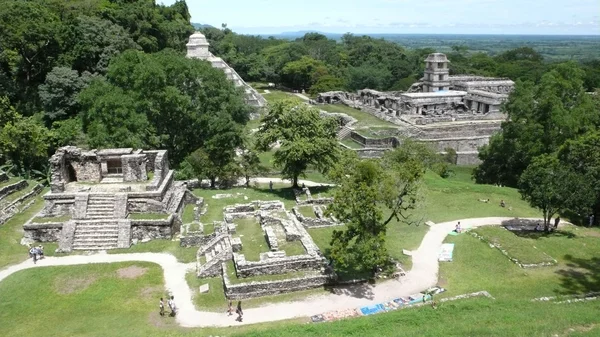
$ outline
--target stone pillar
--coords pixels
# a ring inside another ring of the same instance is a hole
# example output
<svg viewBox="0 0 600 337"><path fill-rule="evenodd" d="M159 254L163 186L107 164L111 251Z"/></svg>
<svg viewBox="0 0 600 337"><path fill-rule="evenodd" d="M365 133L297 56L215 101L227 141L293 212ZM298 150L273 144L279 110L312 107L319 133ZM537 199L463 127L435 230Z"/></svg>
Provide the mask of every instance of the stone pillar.
<svg viewBox="0 0 600 337"><path fill-rule="evenodd" d="M75 199L73 212L72 217L73 215L73 219L85 219L86 217L89 194L85 193L87 194L79 194L75 196Z"/></svg>
<svg viewBox="0 0 600 337"><path fill-rule="evenodd" d="M117 222L118 226L118 235L117 248L130 248L131 244L131 224L130 220L120 220Z"/></svg>
<svg viewBox="0 0 600 337"><path fill-rule="evenodd" d="M126 218L127 214L127 209L128 195L125 193L118 193L115 195L114 216L114 217L118 219L122 219Z"/></svg>
<svg viewBox="0 0 600 337"><path fill-rule="evenodd" d="M72 251L72 247L76 228L76 221L68 221L63 223L63 225L58 244L57 252L67 253Z"/></svg>

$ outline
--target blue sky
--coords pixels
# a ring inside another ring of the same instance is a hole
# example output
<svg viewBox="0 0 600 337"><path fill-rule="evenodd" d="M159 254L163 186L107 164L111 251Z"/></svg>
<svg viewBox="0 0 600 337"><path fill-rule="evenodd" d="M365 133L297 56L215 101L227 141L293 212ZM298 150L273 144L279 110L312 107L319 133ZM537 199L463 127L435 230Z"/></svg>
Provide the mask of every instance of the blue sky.
<svg viewBox="0 0 600 337"><path fill-rule="evenodd" d="M227 23L229 28L239 33L264 34L303 30L313 30L336 33L377 33L418 34L435 33L458 34L579 34L600 35L600 0L406 0L224 0L220 1L186 0L192 16L192 22L204 23L219 27L223 23ZM159 3L170 4L176 0L155 0Z"/></svg>

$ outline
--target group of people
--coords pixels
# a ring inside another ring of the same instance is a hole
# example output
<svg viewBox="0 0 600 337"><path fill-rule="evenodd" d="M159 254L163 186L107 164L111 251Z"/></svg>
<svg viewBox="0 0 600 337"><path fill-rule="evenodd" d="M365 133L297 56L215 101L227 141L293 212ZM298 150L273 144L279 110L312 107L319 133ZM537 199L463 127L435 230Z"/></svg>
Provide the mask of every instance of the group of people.
<svg viewBox="0 0 600 337"><path fill-rule="evenodd" d="M171 311L169 315L172 317L174 317L175 316L177 312L177 308L175 303L174 300L174 296L171 296L168 300L167 304L169 308ZM161 296L159 304L160 314L162 316L164 316L165 312L164 301L162 297Z"/></svg>
<svg viewBox="0 0 600 337"><path fill-rule="evenodd" d="M34 264L36 264L37 260L45 258L44 257L44 249L42 245L40 245L38 246L30 247L29 252L29 257L33 259Z"/></svg>
<svg viewBox="0 0 600 337"><path fill-rule="evenodd" d="M238 316L236 319L237 321L242 322L243 316L243 312L241 304L241 301L238 301L237 307L235 311ZM233 313L233 305L232 301L229 301L228 305L228 309L227 311L229 316L231 316Z"/></svg>

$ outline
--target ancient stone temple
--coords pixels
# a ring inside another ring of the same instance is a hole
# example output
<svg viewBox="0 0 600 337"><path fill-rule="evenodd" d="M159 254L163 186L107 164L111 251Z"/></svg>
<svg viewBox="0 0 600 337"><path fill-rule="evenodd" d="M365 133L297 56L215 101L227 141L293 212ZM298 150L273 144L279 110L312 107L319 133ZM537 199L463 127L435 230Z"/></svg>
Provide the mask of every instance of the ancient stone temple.
<svg viewBox="0 0 600 337"><path fill-rule="evenodd" d="M449 61L443 53L432 53L425 60L424 76L407 91L382 92L370 89L359 90L355 93L339 92L320 93L315 103L326 104L341 103L366 112L397 125L397 130L387 132L385 136L402 138L408 137L430 143L442 153L448 148L454 149L458 154L458 162L464 164L477 164L477 152L479 147L488 143L490 136L500 129L500 124L506 117L500 107L507 99L514 86L514 82L506 78L496 78L468 75L449 75ZM351 137L362 138L350 129L347 119L342 119L342 123L346 128L340 131L339 138ZM383 148L398 144L398 140L375 141L378 148ZM371 152L381 154L381 150Z"/></svg>
<svg viewBox="0 0 600 337"><path fill-rule="evenodd" d="M198 31L191 35L187 44L187 58L196 58L208 61L214 68L218 68L224 71L228 79L234 82L236 87L242 87L246 96L246 102L251 105L257 107L262 107L266 105L266 101L262 95L261 95L253 88L244 81L233 68L232 68L222 59L213 55L209 50L209 44L204 35Z"/></svg>
<svg viewBox="0 0 600 337"><path fill-rule="evenodd" d="M49 161L51 172L51 191L44 195L45 205L43 210L24 225L25 239L44 242L59 241L59 250L66 252L73 250L99 250L130 247L132 243L159 238L168 239L179 229L181 212L185 204L195 202L195 198L187 189L183 182L174 182L174 172L169 169L167 150L146 151L129 148L94 150L85 150L71 146L59 148Z"/></svg>

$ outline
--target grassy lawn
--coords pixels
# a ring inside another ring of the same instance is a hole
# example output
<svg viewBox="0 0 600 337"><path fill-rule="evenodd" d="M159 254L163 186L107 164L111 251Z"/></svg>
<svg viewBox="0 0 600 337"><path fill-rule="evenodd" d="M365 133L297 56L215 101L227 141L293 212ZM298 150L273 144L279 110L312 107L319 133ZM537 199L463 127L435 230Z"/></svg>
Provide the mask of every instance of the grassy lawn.
<svg viewBox="0 0 600 337"><path fill-rule="evenodd" d="M303 245L300 241L285 241L285 237L283 240L279 240L278 243L278 249L286 252L286 256L290 256L301 255L306 254L306 251Z"/></svg>
<svg viewBox="0 0 600 337"><path fill-rule="evenodd" d="M127 249L114 249L106 251L110 254L137 253L147 252L160 253L167 253L175 256L179 262L187 263L196 262L196 254L198 250L198 247L183 248L178 241L164 240L157 240L136 244Z"/></svg>
<svg viewBox="0 0 600 337"><path fill-rule="evenodd" d="M520 262L524 264L535 264L553 261L551 257L535 247L535 241L537 240L520 237L501 227L482 227L474 230L474 232L482 236L491 243L498 245L504 249L511 257L515 258Z"/></svg>
<svg viewBox="0 0 600 337"><path fill-rule="evenodd" d="M28 180L29 185L22 189L17 191L14 191L3 198L0 202L1 205L7 205L21 197L31 192L38 183L36 181L32 180Z"/></svg>
<svg viewBox="0 0 600 337"><path fill-rule="evenodd" d="M363 145L349 138L347 138L342 140L339 142L353 149L358 149L363 148Z"/></svg>
<svg viewBox="0 0 600 337"><path fill-rule="evenodd" d="M551 252L558 261L558 265L543 268L523 269L510 261L495 248L491 248L485 243L469 235L449 236L446 241L455 243L454 262L440 264L440 276L442 285L449 289L447 296L484 289L491 293L495 297L502 300L519 301L526 302L533 298L545 296L554 296L566 294L579 294L600 290L600 284L597 280L597 276L600 271L600 264L597 257L600 252L600 232L596 229L588 231L569 226L557 233L545 234L535 239L531 239L536 246L543 251ZM553 305L556 309L568 307ZM596 306L600 305L597 301Z"/></svg>
<svg viewBox="0 0 600 337"><path fill-rule="evenodd" d="M130 213L128 217L129 219L140 220L163 220L168 218L170 214L162 213Z"/></svg>
<svg viewBox="0 0 600 337"><path fill-rule="evenodd" d="M297 208L300 213L301 214L306 217L310 218L314 218L316 217L312 206L299 206Z"/></svg>
<svg viewBox="0 0 600 337"><path fill-rule="evenodd" d="M323 105L319 105L318 107L323 110L330 112L337 113L343 113L353 117L357 119L357 123L354 124L353 127L370 126L375 126L394 127L395 125L391 123L378 118L366 112L356 109L347 106L342 104L327 104Z"/></svg>
<svg viewBox="0 0 600 337"><path fill-rule="evenodd" d="M44 204L43 198L40 196L47 192L47 190L45 190L37 196L33 205L28 208L25 212L19 213L14 216L4 224L0 226L0 268L4 268L8 265L22 262L28 258L28 248L19 244L23 236L23 232L22 225L41 210ZM50 255L53 251L46 246L45 251L46 255Z"/></svg>
<svg viewBox="0 0 600 337"><path fill-rule="evenodd" d="M297 102L302 102L302 100L298 97L290 93L278 90L275 90L267 89L271 92L267 94L265 93L264 92L263 97L270 103L272 103L278 101L289 99L293 99L299 101Z"/></svg>
<svg viewBox="0 0 600 337"><path fill-rule="evenodd" d="M237 226L235 236L240 237L243 245L242 252L245 256L246 260L251 261L260 261L260 253L269 252L270 250L263 231L257 219L253 218L247 218L245 219L235 219L234 222Z"/></svg>
<svg viewBox="0 0 600 337"><path fill-rule="evenodd" d="M71 219L71 215L62 215L64 216L56 217L35 217L30 221L33 223L42 223L59 222L63 222L67 221Z"/></svg>
<svg viewBox="0 0 600 337"><path fill-rule="evenodd" d="M396 131L399 128L393 127L370 127L368 128L364 128L356 130L360 135L370 138L384 138L388 136L381 136L381 135L377 133L386 130Z"/></svg>
<svg viewBox="0 0 600 337"><path fill-rule="evenodd" d="M187 204L184 208L182 216L182 220L183 224L185 224L192 223L194 220L194 208L197 206L194 204Z"/></svg>
<svg viewBox="0 0 600 337"><path fill-rule="evenodd" d="M24 179L20 178L21 177L9 177L9 179L2 182L0 182L0 188L2 188L9 185L16 183Z"/></svg>

